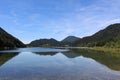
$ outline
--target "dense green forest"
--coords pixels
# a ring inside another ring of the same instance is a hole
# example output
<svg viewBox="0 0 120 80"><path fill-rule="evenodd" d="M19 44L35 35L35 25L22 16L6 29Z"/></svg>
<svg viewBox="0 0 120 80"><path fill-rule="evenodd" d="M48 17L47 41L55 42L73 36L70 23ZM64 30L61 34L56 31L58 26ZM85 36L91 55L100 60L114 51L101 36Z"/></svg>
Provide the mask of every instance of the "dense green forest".
<svg viewBox="0 0 120 80"><path fill-rule="evenodd" d="M25 47L25 45L19 40L11 35L1 28L0 29L0 49L6 49L18 47Z"/></svg>

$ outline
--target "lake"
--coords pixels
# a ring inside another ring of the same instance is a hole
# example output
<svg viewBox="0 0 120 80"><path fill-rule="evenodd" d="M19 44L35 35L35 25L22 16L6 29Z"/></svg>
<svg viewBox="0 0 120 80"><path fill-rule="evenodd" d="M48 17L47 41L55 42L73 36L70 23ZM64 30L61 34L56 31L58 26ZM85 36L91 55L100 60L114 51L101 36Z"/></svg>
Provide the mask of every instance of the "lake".
<svg viewBox="0 0 120 80"><path fill-rule="evenodd" d="M20 48L18 49L12 50L0 51L0 80L120 80L120 54L108 53L89 50L83 49L61 49L43 48Z"/></svg>

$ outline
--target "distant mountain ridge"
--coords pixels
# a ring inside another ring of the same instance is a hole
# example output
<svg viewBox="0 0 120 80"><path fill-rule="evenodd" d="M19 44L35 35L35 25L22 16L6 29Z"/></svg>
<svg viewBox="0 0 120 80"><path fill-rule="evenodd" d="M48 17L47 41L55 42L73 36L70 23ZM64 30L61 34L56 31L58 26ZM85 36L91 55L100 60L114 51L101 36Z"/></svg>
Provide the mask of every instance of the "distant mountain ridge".
<svg viewBox="0 0 120 80"><path fill-rule="evenodd" d="M77 46L82 47L89 47L100 46L115 47L119 48L120 46L120 23L117 23L115 24L110 25L104 29L97 32L91 36L87 36L87 37L80 38L73 36L69 36L64 39L61 41L54 40L53 42L50 40L46 40L44 41L44 38L42 41L43 44L42 45L44 44L48 43L47 44L51 44L51 42L53 43L55 44L50 46L75 46L79 47ZM35 42L37 44L41 45L41 44L38 43L42 40L38 41L40 40L36 41L32 41ZM36 46L35 44L34 46ZM45 42L46 41L46 43Z"/></svg>
<svg viewBox="0 0 120 80"><path fill-rule="evenodd" d="M80 39L80 38L73 36L69 36L67 37L61 41L58 41L52 38L50 39L41 39L32 41L29 45L28 43L28 46L35 47L53 47L57 46L55 47L62 46L63 46L71 44Z"/></svg>
<svg viewBox="0 0 120 80"><path fill-rule="evenodd" d="M101 30L93 35L91 36L85 37L81 39L74 43L76 47L77 46L92 46L90 47L95 46L106 46L104 45L111 44L109 46L113 44L113 47L115 45L119 46L120 44L120 23L116 23L118 24L114 24L110 25L106 28L102 30Z"/></svg>
<svg viewBox="0 0 120 80"><path fill-rule="evenodd" d="M19 40L8 33L0 27L0 49L3 49L8 48L6 49L12 48L21 47L25 47L25 45Z"/></svg>
<svg viewBox="0 0 120 80"><path fill-rule="evenodd" d="M32 41L29 45L28 43L28 46L33 47L51 47L72 46L82 47L86 46L91 47L98 46L102 46L115 47L120 48L120 23L118 23L110 25L104 29L97 32L91 36L87 36L87 37L80 38L73 36L69 36L62 40L63 41L58 41L52 38L50 39L41 39ZM25 47L25 45L19 40L8 33L0 27L0 49L5 49L14 48Z"/></svg>
<svg viewBox="0 0 120 80"><path fill-rule="evenodd" d="M60 45L59 41L56 40L52 38L50 39L41 39L32 41L29 45L28 43L28 46L35 47L45 47L58 46Z"/></svg>
<svg viewBox="0 0 120 80"><path fill-rule="evenodd" d="M80 38L73 36L69 36L67 37L60 42L64 43L72 43L80 39Z"/></svg>
<svg viewBox="0 0 120 80"><path fill-rule="evenodd" d="M69 36L67 37L60 42L62 44L60 45L67 46L72 46L72 44L79 40L80 40L80 38L73 36Z"/></svg>

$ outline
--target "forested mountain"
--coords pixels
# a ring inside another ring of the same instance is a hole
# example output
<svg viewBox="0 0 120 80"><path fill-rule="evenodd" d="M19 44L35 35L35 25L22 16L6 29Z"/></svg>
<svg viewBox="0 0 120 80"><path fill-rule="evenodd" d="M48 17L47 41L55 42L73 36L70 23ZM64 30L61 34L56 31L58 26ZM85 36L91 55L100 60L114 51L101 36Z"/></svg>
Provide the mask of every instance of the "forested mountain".
<svg viewBox="0 0 120 80"><path fill-rule="evenodd" d="M76 41L80 39L80 38L72 36L69 36L67 37L61 41L58 41L52 38L50 39L41 39L32 41L29 45L28 43L28 46L33 47L53 47L64 46L68 45L69 46Z"/></svg>
<svg viewBox="0 0 120 80"><path fill-rule="evenodd" d="M120 47L120 23L116 23L118 24L114 24L110 25L106 28L102 30L101 30L93 35L91 36L85 37L81 39L74 43L74 45L79 46L103 46L116 47Z"/></svg>
<svg viewBox="0 0 120 80"><path fill-rule="evenodd" d="M63 41L58 41L52 38L50 39L41 39L33 41L29 44L28 45L28 46L35 47L51 47L66 46L82 46L80 47L86 46L91 47L96 46L100 46L115 47L120 47L120 23L116 23L118 24L114 24L110 25L104 29L99 31L99 32L96 33L91 36L88 36L81 39L77 37L73 36L69 36L62 40ZM20 47L25 47L25 45L19 40L8 33L0 27L0 49L6 49Z"/></svg>
<svg viewBox="0 0 120 80"><path fill-rule="evenodd" d="M25 47L25 45L19 40L8 33L0 27L0 49L6 49L20 47Z"/></svg>
<svg viewBox="0 0 120 80"><path fill-rule="evenodd" d="M69 36L67 37L60 42L62 44L60 45L67 46L71 46L72 44L73 43L79 40L80 38L73 36Z"/></svg>
<svg viewBox="0 0 120 80"><path fill-rule="evenodd" d="M77 46L81 47L86 46L90 47L99 46L115 47L118 47L116 48L120 47L120 23L116 23L118 24L114 24L110 25L104 29L99 31L99 32L96 33L91 36L83 37L85 38L80 38L73 36L69 36L62 40L63 41L58 41L52 38L50 39L41 39L33 41L29 44L29 46L34 47L39 47L37 46L42 47L51 47L55 46L53 47L58 46L56 47L63 46Z"/></svg>
<svg viewBox="0 0 120 80"><path fill-rule="evenodd" d="M33 41L29 44L28 45L28 46L35 47L49 47L56 46L60 46L60 42L52 38L50 39L41 39Z"/></svg>
<svg viewBox="0 0 120 80"><path fill-rule="evenodd" d="M72 43L80 39L80 38L73 36L69 36L67 37L60 42L64 43Z"/></svg>

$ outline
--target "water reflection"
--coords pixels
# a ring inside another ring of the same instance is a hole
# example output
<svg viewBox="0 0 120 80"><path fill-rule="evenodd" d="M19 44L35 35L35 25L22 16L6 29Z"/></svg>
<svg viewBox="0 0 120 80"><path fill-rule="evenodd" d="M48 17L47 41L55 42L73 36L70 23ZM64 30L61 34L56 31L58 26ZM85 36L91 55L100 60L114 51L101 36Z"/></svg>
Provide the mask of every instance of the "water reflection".
<svg viewBox="0 0 120 80"><path fill-rule="evenodd" d="M33 48L19 48L12 50L4 50L0 51L0 53L14 53L27 52L65 52L69 51L65 49L61 49L47 48L35 47Z"/></svg>
<svg viewBox="0 0 120 80"><path fill-rule="evenodd" d="M91 58L104 65L108 67L113 70L120 70L120 54L118 53L108 53L101 51L85 50L86 49L72 49L71 52L75 54L77 55L75 56L82 56Z"/></svg>
<svg viewBox="0 0 120 80"><path fill-rule="evenodd" d="M59 52L37 52L34 54L37 54L41 56L42 55L47 56L48 55L53 56L57 54Z"/></svg>
<svg viewBox="0 0 120 80"><path fill-rule="evenodd" d="M62 54L68 58L75 58L81 56L82 56L86 57L91 58L104 65L108 67L113 70L120 70L120 54L114 53L107 53L99 51L95 51L82 49L71 49L70 51L66 52L67 51L60 53ZM20 53L0 53L0 66L4 64L5 63L19 54ZM42 56L40 55L46 56L50 55L51 56L55 56L55 55L59 53L57 52L36 52L35 54L39 55Z"/></svg>
<svg viewBox="0 0 120 80"><path fill-rule="evenodd" d="M118 53L119 54L115 53L106 53L101 51L97 51L82 49L71 49L70 51L66 52L62 52L62 54L68 58L74 58L82 56L94 59L96 61L108 67L113 70L118 70L119 72L120 68L120 54ZM49 55L53 56L57 54L57 52L46 52L48 53L42 52L44 53L40 52L35 54L43 55L46 56L44 55Z"/></svg>
<svg viewBox="0 0 120 80"><path fill-rule="evenodd" d="M0 66L1 66L13 58L19 54L17 53L0 53Z"/></svg>
<svg viewBox="0 0 120 80"><path fill-rule="evenodd" d="M49 52L45 52L46 48L44 51L44 52L22 52L18 54L19 53L0 53L0 79L3 80L119 80L120 78L120 54L111 54L89 50L81 49L72 49L68 52L61 52L57 51Z"/></svg>

